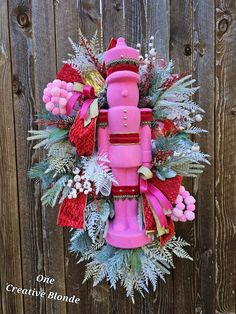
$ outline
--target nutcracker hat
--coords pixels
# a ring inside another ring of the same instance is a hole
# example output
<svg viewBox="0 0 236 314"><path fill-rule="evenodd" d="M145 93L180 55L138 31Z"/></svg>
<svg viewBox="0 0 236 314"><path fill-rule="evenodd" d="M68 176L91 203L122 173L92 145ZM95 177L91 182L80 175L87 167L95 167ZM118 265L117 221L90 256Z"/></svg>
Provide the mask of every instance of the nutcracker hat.
<svg viewBox="0 0 236 314"><path fill-rule="evenodd" d="M117 43L115 47L108 50L105 54L105 63L106 67L107 75L108 76L117 71L131 71L137 73L138 73L139 63L139 52L135 49L127 46L123 37L119 37L121 38L118 38Z"/></svg>

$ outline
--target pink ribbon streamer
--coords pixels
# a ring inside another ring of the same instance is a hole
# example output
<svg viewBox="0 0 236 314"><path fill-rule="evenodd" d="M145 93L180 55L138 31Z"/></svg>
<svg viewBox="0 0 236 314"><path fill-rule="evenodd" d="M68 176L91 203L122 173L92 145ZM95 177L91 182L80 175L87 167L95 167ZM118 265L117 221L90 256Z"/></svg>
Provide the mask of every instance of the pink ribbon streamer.
<svg viewBox="0 0 236 314"><path fill-rule="evenodd" d="M79 98L83 96L87 98L83 103L80 113L80 117L85 120L87 119L87 113L90 106L96 97L93 86L85 85L83 88L82 92L74 92L73 94L69 99L67 103L67 115L71 115L70 114Z"/></svg>
<svg viewBox="0 0 236 314"><path fill-rule="evenodd" d="M163 210L164 209L169 210L167 209L172 209L172 205L171 203L165 196L161 191L152 184L147 182L148 181L141 178L140 179L140 193L145 193L152 206L153 209L162 227L168 227L168 222L167 224L166 216Z"/></svg>

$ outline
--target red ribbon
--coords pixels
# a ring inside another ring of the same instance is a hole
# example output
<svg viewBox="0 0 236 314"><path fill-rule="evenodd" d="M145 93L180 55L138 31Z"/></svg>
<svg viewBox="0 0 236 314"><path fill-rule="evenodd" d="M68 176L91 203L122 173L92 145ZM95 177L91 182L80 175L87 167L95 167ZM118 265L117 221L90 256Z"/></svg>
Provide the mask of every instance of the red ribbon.
<svg viewBox="0 0 236 314"><path fill-rule="evenodd" d="M147 198L150 202L155 213L160 223L161 227L163 227L167 228L168 224L164 210L172 209L172 205L170 202L161 191L152 184L147 182L148 181L140 177L140 194L145 193L145 194Z"/></svg>
<svg viewBox="0 0 236 314"><path fill-rule="evenodd" d="M71 112L76 103L80 97L88 98L83 102L83 104L80 113L80 118L83 118L81 119L86 120L87 118L87 112L90 106L96 97L95 92L93 87L88 85L84 85L83 88L84 89L80 92L74 92L72 96L69 99L67 103L67 115L70 115Z"/></svg>

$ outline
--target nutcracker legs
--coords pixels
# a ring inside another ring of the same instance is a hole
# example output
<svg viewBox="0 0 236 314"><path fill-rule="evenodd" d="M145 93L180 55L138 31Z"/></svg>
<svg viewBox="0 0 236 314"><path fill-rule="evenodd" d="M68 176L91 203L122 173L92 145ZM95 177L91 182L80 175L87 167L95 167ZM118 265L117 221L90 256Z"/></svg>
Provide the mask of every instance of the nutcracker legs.
<svg viewBox="0 0 236 314"><path fill-rule="evenodd" d="M142 246L150 242L150 239L146 236L145 231L143 225L141 229L138 223L138 202L137 198L123 198L119 199L115 199L114 202L115 212L115 216L113 220L109 224L109 229L108 234L106 239L108 243L114 246L124 248L134 248ZM120 186L138 186L139 178L137 172L137 167L133 168L112 168L113 174Z"/></svg>

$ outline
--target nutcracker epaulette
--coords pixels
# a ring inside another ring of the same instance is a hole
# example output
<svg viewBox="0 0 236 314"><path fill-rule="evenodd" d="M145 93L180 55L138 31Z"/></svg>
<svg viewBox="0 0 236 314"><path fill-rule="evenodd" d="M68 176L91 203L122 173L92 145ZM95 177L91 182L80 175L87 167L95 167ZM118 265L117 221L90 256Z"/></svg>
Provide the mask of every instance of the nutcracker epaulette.
<svg viewBox="0 0 236 314"><path fill-rule="evenodd" d="M105 111L100 111L97 119L97 125L98 127L102 127L104 128L108 126L108 111L107 111L103 110Z"/></svg>
<svg viewBox="0 0 236 314"><path fill-rule="evenodd" d="M141 126L146 125L150 125L153 121L153 116L152 111L141 111Z"/></svg>

